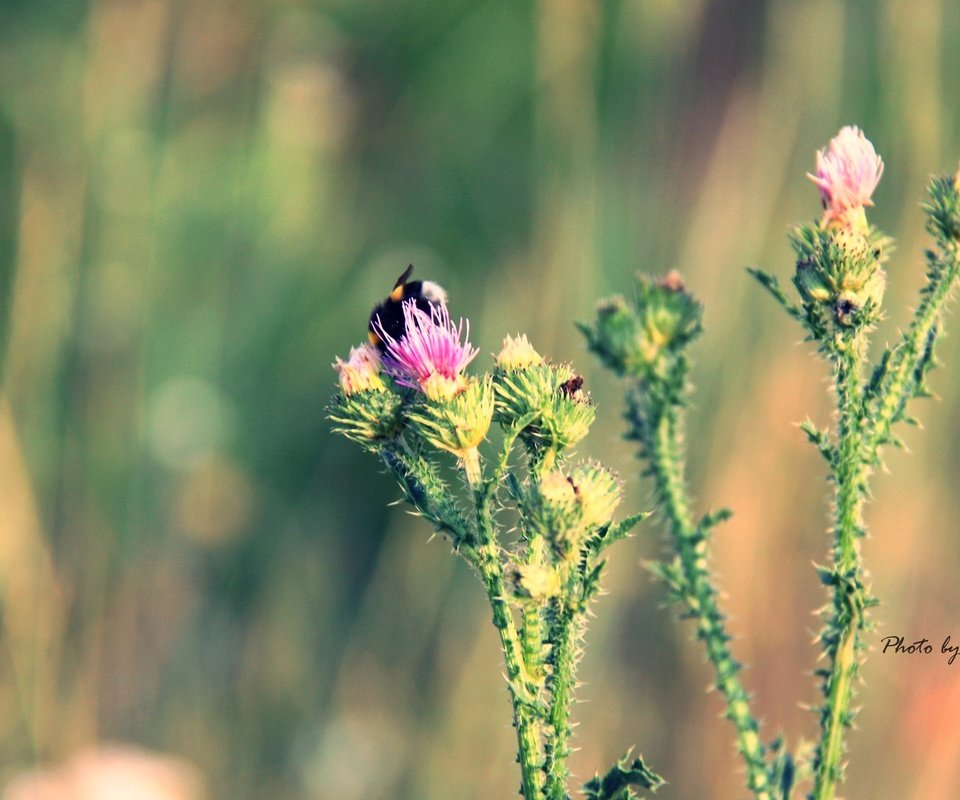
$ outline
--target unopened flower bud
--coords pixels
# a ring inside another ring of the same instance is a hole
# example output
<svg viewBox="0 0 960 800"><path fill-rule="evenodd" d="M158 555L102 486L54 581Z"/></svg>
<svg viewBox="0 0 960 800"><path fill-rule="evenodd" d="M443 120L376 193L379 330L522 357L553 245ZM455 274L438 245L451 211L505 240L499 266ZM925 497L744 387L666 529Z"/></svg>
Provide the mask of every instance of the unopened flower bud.
<svg viewBox="0 0 960 800"><path fill-rule="evenodd" d="M590 348L595 352L612 368L621 374L641 374L656 369L663 358L680 349L699 333L702 308L686 290L679 274L674 271L663 278L656 280L639 275L636 302L631 306L619 295L598 305L596 323L592 326L579 326L587 336Z"/></svg>
<svg viewBox="0 0 960 800"><path fill-rule="evenodd" d="M595 407L582 387L583 379L575 374L569 366L540 363L509 372L500 367L493 376L497 400L497 420L507 429L523 420L527 423L519 434L530 449L539 452L550 451L555 455L585 438L596 415Z"/></svg>
<svg viewBox="0 0 960 800"><path fill-rule="evenodd" d="M589 462L576 468L572 473L571 478L576 489L578 501L581 505L583 524L589 527L601 527L610 523L614 512L622 498L622 485L617 476L599 464Z"/></svg>
<svg viewBox="0 0 960 800"><path fill-rule="evenodd" d="M333 366L337 371L340 391L335 395L327 409L335 430L368 448L375 449L384 442L395 438L404 424L401 412L402 399L397 393L390 391L381 374L381 362L377 351L367 343L351 349L348 360L336 359Z"/></svg>
<svg viewBox="0 0 960 800"><path fill-rule="evenodd" d="M809 310L819 315L832 315L835 322L845 327L870 323L878 318L885 285L885 275L880 266L882 240L850 228L834 228L826 229L815 226L802 226L794 233L793 242L798 258L797 269L793 280L804 303Z"/></svg>
<svg viewBox="0 0 960 800"><path fill-rule="evenodd" d="M508 335L504 339L501 351L495 358L496 366L502 370L509 372L525 369L537 365L542 365L544 361L543 357L533 348L525 334L514 337Z"/></svg>
<svg viewBox="0 0 960 800"><path fill-rule="evenodd" d="M960 167L955 174L939 176L932 179L928 189L930 199L923 205L928 217L928 231L940 240L953 241L960 240Z"/></svg>
<svg viewBox="0 0 960 800"><path fill-rule="evenodd" d="M399 394L389 391L365 391L347 395L339 392L333 399L328 409L328 417L334 424L334 430L366 447L376 450L383 443L394 439L403 427L404 419L402 411L403 401Z"/></svg>
<svg viewBox="0 0 960 800"><path fill-rule="evenodd" d="M577 501L577 493L571 480L560 471L556 470L548 473L540 480L539 487L540 497L544 504L560 510L565 513L572 510Z"/></svg>

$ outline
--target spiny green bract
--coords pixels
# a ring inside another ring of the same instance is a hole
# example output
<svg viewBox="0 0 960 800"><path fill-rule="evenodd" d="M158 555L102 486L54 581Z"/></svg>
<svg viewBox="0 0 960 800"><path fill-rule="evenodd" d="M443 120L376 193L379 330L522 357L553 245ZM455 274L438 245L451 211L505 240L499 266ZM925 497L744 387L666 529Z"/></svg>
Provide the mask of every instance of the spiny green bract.
<svg viewBox="0 0 960 800"><path fill-rule="evenodd" d="M493 378L496 397L496 419L506 429L523 419L532 419L520 433L521 438L532 451L552 451L558 453L576 444L586 436L596 416L596 408L582 388L582 380L569 365L541 363L514 369L496 368Z"/></svg>
<svg viewBox="0 0 960 800"><path fill-rule="evenodd" d="M577 466L567 474L559 469L548 472L537 481L531 482L524 505L528 511L533 535L542 535L550 544L554 555L562 561L580 557L583 544L601 527L609 525L614 511L622 499L622 487L617 475L596 463L589 462Z"/></svg>
<svg viewBox="0 0 960 800"><path fill-rule="evenodd" d="M494 410L494 394L490 376L470 379L466 389L449 400L443 401L422 400L409 409L408 418L411 425L425 440L439 449L448 451L460 457L467 451L478 447L486 436L491 424Z"/></svg>
<svg viewBox="0 0 960 800"><path fill-rule="evenodd" d="M583 513L584 524L590 528L595 528L609 524L616 508L622 500L622 483L614 473L596 462L587 462L577 466L572 472L571 480L575 488Z"/></svg>
<svg viewBox="0 0 960 800"><path fill-rule="evenodd" d="M887 276L879 265L885 257L889 241L874 229L866 235L858 230L845 228L823 228L813 225L802 225L795 230L790 238L798 259L793 281L809 314L825 327L831 321L845 328L871 323L878 319Z"/></svg>
<svg viewBox="0 0 960 800"><path fill-rule="evenodd" d="M620 375L641 375L662 370L664 357L680 350L701 331L702 307L685 289L679 275L674 272L661 279L638 275L635 301L631 305L621 296L615 296L598 304L595 325L578 325L587 337L589 346L606 364Z"/></svg>
<svg viewBox="0 0 960 800"><path fill-rule="evenodd" d="M960 240L960 169L956 176L939 176L932 179L929 188L930 200L924 204L924 209L928 215L928 231L938 239L951 240Z"/></svg>
<svg viewBox="0 0 960 800"><path fill-rule="evenodd" d="M383 443L395 439L404 425L404 418L402 413L403 397L398 391L366 391L350 395L339 392L333 397L327 409L328 417L334 424L334 431L340 433L368 449L379 450Z"/></svg>

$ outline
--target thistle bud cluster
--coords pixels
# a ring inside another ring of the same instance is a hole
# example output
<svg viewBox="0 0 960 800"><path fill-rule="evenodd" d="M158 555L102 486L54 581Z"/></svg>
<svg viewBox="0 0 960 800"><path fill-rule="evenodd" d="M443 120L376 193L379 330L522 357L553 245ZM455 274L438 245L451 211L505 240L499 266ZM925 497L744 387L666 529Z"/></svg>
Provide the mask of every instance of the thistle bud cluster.
<svg viewBox="0 0 960 800"><path fill-rule="evenodd" d="M893 429L900 422L916 421L907 411L908 403L932 394L926 377L937 363L934 348L941 333L945 308L960 281L960 173L932 177L924 208L934 245L925 251L926 279L911 319L894 343L886 347L875 364L870 364L870 327L879 318L887 278L882 267L890 241L869 224L866 212L884 169L882 161L859 128L845 127L816 155L816 173L809 175L819 189L824 214L818 221L798 227L790 237L797 257L793 281L801 303L792 303L774 276L757 269L750 270L788 314L801 323L832 366L837 424L834 432L807 421L801 427L827 463L834 489L833 564L817 569L833 600L822 611L824 622L819 637L829 666L817 670L825 700L817 709L821 731L812 759L813 798L833 798L843 773L845 731L853 724L855 690L867 649L864 636L872 628L868 610L878 602L871 595L859 540L866 536L865 501L870 495L870 478L887 446L903 446ZM762 752L751 755L743 749L749 770L766 767ZM778 758L769 777L783 779L785 762ZM673 584L679 573L667 566L661 572ZM751 783L751 788L771 783L769 778L755 771L765 781ZM736 696L730 707L731 719L737 719ZM756 730L751 723L743 729L750 735Z"/></svg>
<svg viewBox="0 0 960 800"><path fill-rule="evenodd" d="M376 315L370 327L379 349L366 344L352 349L348 360L335 360L339 386L328 411L338 431L380 455L414 509L450 539L456 551L474 567L490 599L495 627L500 631L515 717L525 797L567 796L563 788L567 775L563 762L571 729L567 722L579 656L579 636L590 600L598 593L605 548L625 536L645 515L637 514L616 525L612 517L622 498L621 482L611 471L592 461L569 464L569 450L586 436L597 412L579 376L569 364L549 362L522 335L505 337L490 374L470 375L466 369L478 353L469 343L469 323L452 321L443 299L418 306L413 299L402 301L402 324L390 324L391 334ZM679 282L667 280L649 289L662 299L662 308L651 308L645 334L659 348L669 348L689 331L691 313ZM459 459L469 492L458 492L433 459L448 452ZM512 500L518 516L521 536L502 536L497 512ZM501 453L486 465L480 460L480 448L488 437L501 446ZM526 447L526 461L515 465L510 452L517 441ZM473 504L473 514L463 514L463 504ZM502 435L489 436L493 421Z"/></svg>
<svg viewBox="0 0 960 800"><path fill-rule="evenodd" d="M587 338L589 347L611 368L621 376L628 375L638 376L662 374L670 362L701 330L702 306L687 292L679 274L674 271L659 279L643 275L638 275L635 298L630 304L621 296L615 296L598 304L596 321L593 326L579 325Z"/></svg>

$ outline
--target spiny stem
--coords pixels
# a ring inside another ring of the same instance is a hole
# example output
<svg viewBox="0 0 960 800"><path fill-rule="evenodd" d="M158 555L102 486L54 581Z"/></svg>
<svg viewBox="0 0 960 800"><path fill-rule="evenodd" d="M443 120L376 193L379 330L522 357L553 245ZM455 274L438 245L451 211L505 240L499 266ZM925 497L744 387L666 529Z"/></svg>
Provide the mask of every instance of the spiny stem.
<svg viewBox="0 0 960 800"><path fill-rule="evenodd" d="M866 598L862 580L863 568L858 539L864 535L862 511L866 490L867 463L863 449L862 421L861 352L862 342L859 336L846 338L843 345L834 355L835 381L838 412L838 456L834 469L836 501L833 586L834 590L832 614L822 635L831 664L823 686L826 702L821 717L821 734L814 761L815 775L813 800L833 800L836 784L842 780L841 760L844 752L844 732L851 722L850 705L860 660L861 634L865 624L864 610Z"/></svg>
<svg viewBox="0 0 960 800"><path fill-rule="evenodd" d="M942 245L942 253L939 257L945 262L943 272L932 279L899 346L892 353L866 432L868 445L872 455L888 439L892 425L902 415L907 402L913 397L919 387L917 372L927 354L928 343L960 274L960 257L957 240L949 240Z"/></svg>
<svg viewBox="0 0 960 800"><path fill-rule="evenodd" d="M543 610L540 602L530 602L523 607L523 618L522 639L524 660L530 677L539 683L543 681L544 675L543 652ZM525 562L528 566L538 567L543 563L545 555L545 541L543 536L535 535L529 543L526 553Z"/></svg>
<svg viewBox="0 0 960 800"><path fill-rule="evenodd" d="M550 800L567 800L565 785L568 774L566 760L569 754L568 741L570 733L569 716L575 677L575 651L576 615L574 610L560 600L555 600L551 609L550 630L552 671L549 677L551 696L548 720L552 732L547 741L544 770L547 782L546 797Z"/></svg>
<svg viewBox="0 0 960 800"><path fill-rule="evenodd" d="M417 452L401 447L383 448L380 453L384 462L397 480L409 503L440 532L447 536L459 554L472 564L476 564L477 556L473 548L476 538L473 530L435 467Z"/></svg>
<svg viewBox="0 0 960 800"><path fill-rule="evenodd" d="M855 569L859 572L861 568L857 538L862 535L862 509L865 492L865 469L861 446L861 411L862 407L861 370L861 359L859 353L859 342L852 342L837 356L835 368L835 380L838 408L839 457L835 476L837 493L835 559L838 570L843 576Z"/></svg>
<svg viewBox="0 0 960 800"><path fill-rule="evenodd" d="M716 675L716 685L724 697L727 706L726 715L735 726L738 748L747 766L747 786L758 800L774 800L765 758L765 750L758 736L759 726L749 707L749 698L738 677L740 664L733 659L728 643L731 638L725 629L723 616L716 603L716 592L711 583L704 534L693 524L684 483L684 470L680 439L681 426L676 401L671 397L663 397L656 403L651 429L645 425L637 425L641 439L647 439L645 444L660 498L661 507L670 527L674 544L680 559L683 581L682 594L691 614L697 621L697 634L704 642ZM684 366L681 362L677 367L677 385L682 385Z"/></svg>
<svg viewBox="0 0 960 800"><path fill-rule="evenodd" d="M541 800L543 781L540 736L535 708L537 703L537 687L529 678L523 659L523 649L512 614L506 600L501 556L494 534L492 514L484 492L479 490L475 495L477 503L478 553L478 568L488 596L493 614L493 623L500 635L518 739L518 760L521 771L521 790L525 800Z"/></svg>

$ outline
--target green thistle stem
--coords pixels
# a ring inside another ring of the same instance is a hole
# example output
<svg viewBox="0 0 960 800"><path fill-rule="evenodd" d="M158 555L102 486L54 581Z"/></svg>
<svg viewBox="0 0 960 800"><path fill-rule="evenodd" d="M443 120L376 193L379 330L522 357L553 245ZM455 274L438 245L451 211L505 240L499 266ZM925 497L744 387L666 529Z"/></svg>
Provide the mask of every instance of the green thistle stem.
<svg viewBox="0 0 960 800"><path fill-rule="evenodd" d="M863 581L863 565L858 541L864 534L862 511L866 492L867 462L863 450L861 368L862 341L859 337L847 339L834 354L836 392L837 396L839 449L834 471L836 499L835 520L834 570L831 580L834 586L832 613L822 636L832 665L824 678L823 690L826 700L821 716L821 735L814 760L815 784L811 797L815 800L832 800L835 796L835 787L843 778L841 765L844 749L844 733L851 723L850 705L861 660L861 635L866 623L864 610L867 602Z"/></svg>
<svg viewBox="0 0 960 800"><path fill-rule="evenodd" d="M857 538L863 535L862 524L862 508L865 495L865 469L861 446L861 411L862 407L860 342L854 341L838 355L835 367L835 382L838 401L839 434L839 458L835 476L837 501L836 518L836 565L841 575L848 575L853 569L858 573L862 568Z"/></svg>
<svg viewBox="0 0 960 800"><path fill-rule="evenodd" d="M550 658L552 669L549 679L551 694L548 720L552 733L548 738L545 754L546 796L549 800L567 800L565 786L568 775L566 760L569 754L568 740L571 732L569 721L572 693L575 683L575 646L576 616L574 611L561 601L554 601L551 611L550 628L551 653Z"/></svg>
<svg viewBox="0 0 960 800"><path fill-rule="evenodd" d="M536 601L525 604L523 611L523 626L522 633L523 655L527 670L531 678L539 684L543 681L544 674L543 653L543 612L542 605ZM538 567L543 564L546 550L544 537L536 534L529 543L526 554L525 563L530 566Z"/></svg>
<svg viewBox="0 0 960 800"><path fill-rule="evenodd" d="M529 678L523 659L523 646L517 631L513 616L507 603L503 577L502 559L493 532L493 523L487 493L480 491L475 494L477 505L477 524L480 543L478 547L478 568L488 596L493 614L493 623L500 635L518 739L518 760L521 771L521 790L525 800L541 800L543 780L540 735L537 720L537 686Z"/></svg>
<svg viewBox="0 0 960 800"><path fill-rule="evenodd" d="M440 532L446 536L459 554L472 564L476 564L477 556L473 548L475 541L474 532L451 495L449 488L440 476L435 467L417 452L401 446L382 448L379 455L396 479L409 503Z"/></svg>
<svg viewBox="0 0 960 800"><path fill-rule="evenodd" d="M684 464L680 440L681 422L676 400L668 394L657 398L649 427L642 423L636 424L636 433L645 445L660 498L660 505L669 525L682 570L682 594L691 614L697 621L697 636L704 642L716 675L716 685L726 701L726 716L735 726L738 748L747 766L747 786L758 800L774 800L767 768L764 747L758 736L759 726L749 707L749 698L738 677L741 665L733 659L728 643L731 638L725 629L724 618L716 603L716 591L712 585L706 558L707 552L705 534L693 524L684 483ZM682 388L686 365L681 358L674 368L674 386Z"/></svg>
<svg viewBox="0 0 960 800"><path fill-rule="evenodd" d="M944 308L960 275L960 257L957 240L948 240L942 243L942 252L937 262L940 269L931 275L928 286L901 343L891 355L867 430L867 440L871 454L888 441L892 425L902 417L907 402L923 389L923 371L930 356L929 350Z"/></svg>

